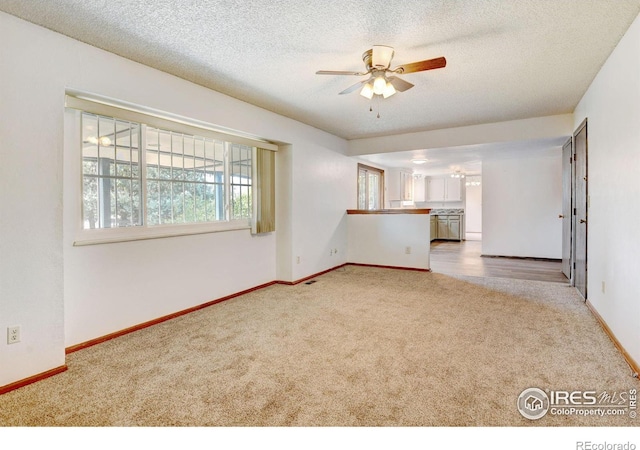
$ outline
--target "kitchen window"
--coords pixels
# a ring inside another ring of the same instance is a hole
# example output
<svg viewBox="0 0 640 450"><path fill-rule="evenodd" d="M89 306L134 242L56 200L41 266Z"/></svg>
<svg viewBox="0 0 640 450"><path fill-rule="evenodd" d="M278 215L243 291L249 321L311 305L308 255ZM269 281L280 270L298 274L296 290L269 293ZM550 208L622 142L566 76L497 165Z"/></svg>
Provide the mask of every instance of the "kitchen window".
<svg viewBox="0 0 640 450"><path fill-rule="evenodd" d="M384 171L379 169L361 164L358 164L358 178L357 182L358 190L358 209L369 210L381 209L384 203Z"/></svg>

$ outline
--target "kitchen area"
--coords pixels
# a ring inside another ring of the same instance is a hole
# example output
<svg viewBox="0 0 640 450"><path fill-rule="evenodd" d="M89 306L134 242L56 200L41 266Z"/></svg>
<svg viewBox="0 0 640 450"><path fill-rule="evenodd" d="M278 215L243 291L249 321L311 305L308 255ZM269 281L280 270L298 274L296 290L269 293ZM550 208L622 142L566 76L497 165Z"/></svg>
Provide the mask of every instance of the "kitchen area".
<svg viewBox="0 0 640 450"><path fill-rule="evenodd" d="M456 252L450 245L463 249L468 239L479 241L481 234L481 175L468 175L460 170L453 169L437 175L429 175L414 169L361 165L359 167L359 208L347 211L349 227L349 243L348 258L350 262L359 264L411 268L421 270L431 270L431 253L441 248ZM367 190L362 193L363 185Z"/></svg>
<svg viewBox="0 0 640 450"><path fill-rule="evenodd" d="M385 171L385 207L392 209L430 209L430 242L437 241L448 241L481 240L482 226L482 205L481 174L467 174L455 169L451 170L449 174L444 174L432 176L422 175L418 170L390 168Z"/></svg>

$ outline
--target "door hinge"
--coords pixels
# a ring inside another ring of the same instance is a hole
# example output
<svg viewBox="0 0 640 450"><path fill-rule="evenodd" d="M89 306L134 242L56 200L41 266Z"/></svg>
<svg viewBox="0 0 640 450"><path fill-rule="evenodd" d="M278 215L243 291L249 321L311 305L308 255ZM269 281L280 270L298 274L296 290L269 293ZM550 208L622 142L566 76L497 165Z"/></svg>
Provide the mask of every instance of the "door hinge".
<svg viewBox="0 0 640 450"><path fill-rule="evenodd" d="M577 215L577 209L575 208L573 208L573 215Z"/></svg>
<svg viewBox="0 0 640 450"><path fill-rule="evenodd" d="M574 158L570 157L570 161L569 161L571 165L573 163L573 159Z"/></svg>

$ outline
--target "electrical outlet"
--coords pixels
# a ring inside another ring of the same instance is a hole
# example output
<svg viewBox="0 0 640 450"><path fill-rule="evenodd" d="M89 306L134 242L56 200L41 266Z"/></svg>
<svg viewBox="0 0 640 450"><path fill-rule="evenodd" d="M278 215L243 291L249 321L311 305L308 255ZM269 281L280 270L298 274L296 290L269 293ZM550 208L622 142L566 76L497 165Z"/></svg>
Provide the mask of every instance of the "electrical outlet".
<svg viewBox="0 0 640 450"><path fill-rule="evenodd" d="M605 281L602 281L602 285L601 289L603 294L605 293Z"/></svg>
<svg viewBox="0 0 640 450"><path fill-rule="evenodd" d="M20 342L20 326L14 326L12 327L8 327L7 330L7 344L12 344Z"/></svg>
<svg viewBox="0 0 640 450"><path fill-rule="evenodd" d="M297 256L296 259L296 264L300 264L300 256Z"/></svg>
<svg viewBox="0 0 640 450"><path fill-rule="evenodd" d="M338 248L334 249L333 253L334 251L334 254L336 254L338 253L338 249L336 249Z"/></svg>
<svg viewBox="0 0 640 450"><path fill-rule="evenodd" d="M411 254L411 247L409 246L408 245L405 249L405 254Z"/></svg>

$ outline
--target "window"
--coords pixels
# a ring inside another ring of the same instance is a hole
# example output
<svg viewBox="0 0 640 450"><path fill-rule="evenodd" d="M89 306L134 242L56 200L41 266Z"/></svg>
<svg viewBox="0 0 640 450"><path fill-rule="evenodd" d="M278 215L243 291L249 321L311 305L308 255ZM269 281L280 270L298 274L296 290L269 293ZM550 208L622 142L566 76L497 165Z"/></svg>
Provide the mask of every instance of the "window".
<svg viewBox="0 0 640 450"><path fill-rule="evenodd" d="M82 119L83 229L121 228L126 227L149 227L165 225L223 222L242 220L248 226L253 211L252 198L253 146L155 127L144 124L82 111Z"/></svg>
<svg viewBox="0 0 640 450"><path fill-rule="evenodd" d="M252 196L251 198L253 149L247 146L238 144L232 144L229 152L231 172L230 178L231 192L231 219L244 219L251 218L252 214Z"/></svg>
<svg viewBox="0 0 640 450"><path fill-rule="evenodd" d="M83 223L85 229L121 227L137 226L142 225L141 204L142 199L140 153L139 148L140 124L89 114L83 114L82 153L83 193Z"/></svg>
<svg viewBox="0 0 640 450"><path fill-rule="evenodd" d="M381 209L384 202L383 194L384 178L384 172L383 170L367 166L362 164L358 164L358 209L370 210Z"/></svg>
<svg viewBox="0 0 640 450"><path fill-rule="evenodd" d="M225 142L150 127L146 128L146 193L147 225L173 224L203 222L211 222L225 220Z"/></svg>
<svg viewBox="0 0 640 450"><path fill-rule="evenodd" d="M82 189L70 203L78 205L79 227L73 245L86 245L243 229L255 234L275 232L275 154L279 145L243 132L222 127L198 120L94 94L68 90L64 99L69 133L65 133L65 146L79 146L80 163L71 170L82 180Z"/></svg>

